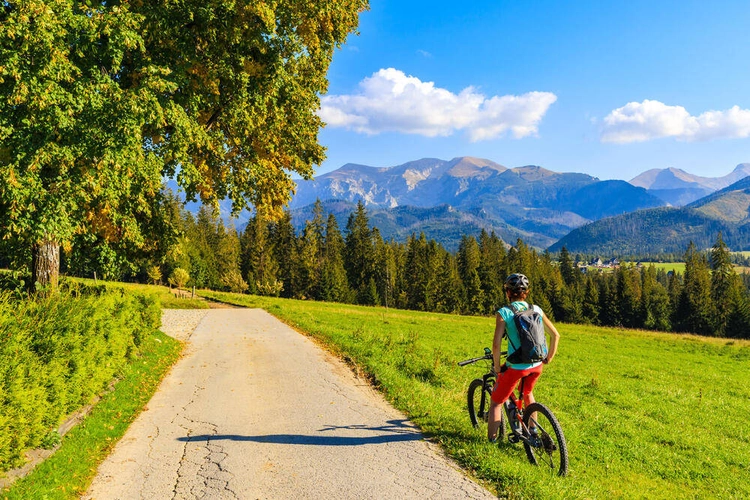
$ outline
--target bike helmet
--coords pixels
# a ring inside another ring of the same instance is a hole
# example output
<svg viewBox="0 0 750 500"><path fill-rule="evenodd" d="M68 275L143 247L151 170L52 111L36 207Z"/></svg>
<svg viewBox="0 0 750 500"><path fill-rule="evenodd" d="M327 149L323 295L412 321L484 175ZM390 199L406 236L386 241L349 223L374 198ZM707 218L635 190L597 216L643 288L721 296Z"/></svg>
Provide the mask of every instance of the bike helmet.
<svg viewBox="0 0 750 500"><path fill-rule="evenodd" d="M511 291L516 292L520 292L525 291L529 289L530 285L528 278L524 275L519 273L514 273L507 277L505 284L505 289Z"/></svg>

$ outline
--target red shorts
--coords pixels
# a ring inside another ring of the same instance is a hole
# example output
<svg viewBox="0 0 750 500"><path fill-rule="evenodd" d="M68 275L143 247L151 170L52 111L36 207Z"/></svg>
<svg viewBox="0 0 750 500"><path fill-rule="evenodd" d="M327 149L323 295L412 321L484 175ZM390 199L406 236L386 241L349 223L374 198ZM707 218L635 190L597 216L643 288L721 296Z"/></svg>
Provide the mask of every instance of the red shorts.
<svg viewBox="0 0 750 500"><path fill-rule="evenodd" d="M543 363L538 366L523 370L509 368L498 375L497 382L491 396L492 400L498 404L502 404L509 398L519 381L523 378L522 396L525 398L533 389L537 380L541 374L543 369Z"/></svg>

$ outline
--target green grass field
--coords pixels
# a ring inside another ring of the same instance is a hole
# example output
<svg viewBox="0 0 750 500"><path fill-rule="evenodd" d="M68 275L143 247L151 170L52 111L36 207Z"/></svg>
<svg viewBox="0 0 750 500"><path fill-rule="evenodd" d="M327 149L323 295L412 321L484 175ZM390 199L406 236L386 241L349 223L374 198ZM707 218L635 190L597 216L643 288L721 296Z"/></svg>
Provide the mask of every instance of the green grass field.
<svg viewBox="0 0 750 500"><path fill-rule="evenodd" d="M642 262L643 267L647 267L652 265L658 270L662 269L667 272L672 271L680 273L684 273L685 269L685 262ZM623 265L636 265L636 262L624 262Z"/></svg>
<svg viewBox="0 0 750 500"><path fill-rule="evenodd" d="M316 339L367 374L391 402L444 447L453 458L504 498L750 498L750 427L747 423L750 397L750 342L744 342L563 324L558 325L562 336L558 358L547 366L534 395L553 409L563 426L569 446L570 472L566 478L550 477L528 463L521 445L492 445L469 425L464 394L470 381L484 372L480 365L458 368L457 361L480 355L483 348L490 345L494 323L492 318L469 317L203 292L208 296L249 307L261 307Z"/></svg>

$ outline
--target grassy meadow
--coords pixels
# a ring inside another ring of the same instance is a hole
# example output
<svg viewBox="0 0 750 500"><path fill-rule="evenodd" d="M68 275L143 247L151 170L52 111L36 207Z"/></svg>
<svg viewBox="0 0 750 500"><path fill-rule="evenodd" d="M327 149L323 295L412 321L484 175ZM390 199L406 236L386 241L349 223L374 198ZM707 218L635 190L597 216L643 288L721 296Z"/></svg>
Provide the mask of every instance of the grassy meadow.
<svg viewBox="0 0 750 500"><path fill-rule="evenodd" d="M250 307L262 307L299 330L310 335L362 370L395 406L407 414L430 437L441 444L453 458L503 498L750 498L750 426L747 422L750 397L750 342L563 324L558 325L562 338L558 357L546 368L534 395L555 412L565 431L570 453L570 474L564 478L552 477L527 462L522 445L493 445L471 427L466 411L466 387L487 368L480 363L462 368L456 362L482 354L482 349L491 344L494 319L335 304L202 292L207 297Z"/></svg>

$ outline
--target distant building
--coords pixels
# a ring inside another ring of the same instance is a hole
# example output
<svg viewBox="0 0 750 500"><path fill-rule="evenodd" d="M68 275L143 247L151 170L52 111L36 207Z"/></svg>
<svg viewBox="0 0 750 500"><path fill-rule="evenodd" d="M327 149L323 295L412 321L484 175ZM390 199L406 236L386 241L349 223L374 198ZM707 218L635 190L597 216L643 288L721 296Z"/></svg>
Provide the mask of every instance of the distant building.
<svg viewBox="0 0 750 500"><path fill-rule="evenodd" d="M620 261L616 258L613 257L605 262L601 258L597 257L591 261L588 265L590 267L595 267L599 269L606 268L620 268Z"/></svg>

